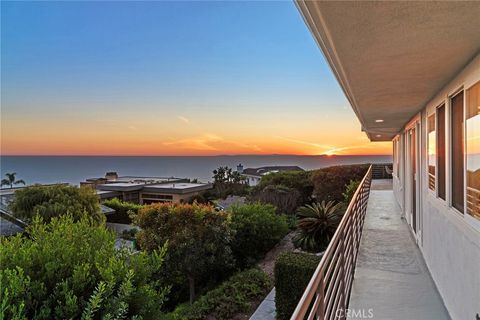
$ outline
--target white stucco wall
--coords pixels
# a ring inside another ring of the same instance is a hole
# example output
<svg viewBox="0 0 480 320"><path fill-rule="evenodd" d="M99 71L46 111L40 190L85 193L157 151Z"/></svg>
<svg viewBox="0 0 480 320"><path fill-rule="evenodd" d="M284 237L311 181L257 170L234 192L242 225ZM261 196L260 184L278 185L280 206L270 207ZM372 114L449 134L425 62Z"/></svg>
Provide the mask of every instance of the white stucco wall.
<svg viewBox="0 0 480 320"><path fill-rule="evenodd" d="M467 89L480 80L480 55L477 55L465 68L454 77L452 81L439 91L425 107L423 111L417 117L420 121L420 177L419 223L422 229L418 244L424 256L426 263L452 319L475 319L477 314L480 314L480 229L470 223L467 217L449 206L450 201L449 197L451 182L449 175L450 161L447 157L450 153L450 141L446 140L447 194L446 201L437 197L435 193L428 189L427 165L426 120L428 115L434 112L435 108L446 102L446 116L449 120L449 96L462 88ZM395 196L403 210L407 210L410 196L405 178L405 173L408 167L403 163L398 177L394 179L394 190ZM400 134L403 155L401 157L404 163L407 154L405 149L406 145L402 134ZM450 127L447 121L447 138Z"/></svg>

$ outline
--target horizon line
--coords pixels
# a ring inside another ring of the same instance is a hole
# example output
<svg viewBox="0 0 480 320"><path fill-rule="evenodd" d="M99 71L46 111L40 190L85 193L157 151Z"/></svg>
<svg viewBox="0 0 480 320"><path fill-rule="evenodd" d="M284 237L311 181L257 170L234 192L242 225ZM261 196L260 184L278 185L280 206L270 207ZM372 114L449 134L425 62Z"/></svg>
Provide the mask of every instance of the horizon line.
<svg viewBox="0 0 480 320"><path fill-rule="evenodd" d="M145 155L117 154L55 154L0 154L0 157L8 156L11 157L65 157L224 157L247 156L292 156L315 157L322 156L327 157L360 156L392 156L392 154L285 154L273 153L271 154L227 154L205 155L168 155L154 154L150 155L146 154Z"/></svg>

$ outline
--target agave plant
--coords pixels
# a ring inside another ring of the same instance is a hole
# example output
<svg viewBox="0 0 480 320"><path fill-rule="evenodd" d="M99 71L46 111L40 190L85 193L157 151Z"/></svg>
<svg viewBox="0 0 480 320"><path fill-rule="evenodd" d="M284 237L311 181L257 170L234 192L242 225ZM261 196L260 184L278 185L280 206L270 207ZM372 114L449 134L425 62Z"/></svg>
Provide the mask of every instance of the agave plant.
<svg viewBox="0 0 480 320"><path fill-rule="evenodd" d="M296 247L300 247L304 250L312 252L317 252L327 246L335 232L341 218L340 210L342 203L335 204L334 200L326 203L323 200L322 202L300 207L297 211L298 222L297 225L299 231L293 240Z"/></svg>

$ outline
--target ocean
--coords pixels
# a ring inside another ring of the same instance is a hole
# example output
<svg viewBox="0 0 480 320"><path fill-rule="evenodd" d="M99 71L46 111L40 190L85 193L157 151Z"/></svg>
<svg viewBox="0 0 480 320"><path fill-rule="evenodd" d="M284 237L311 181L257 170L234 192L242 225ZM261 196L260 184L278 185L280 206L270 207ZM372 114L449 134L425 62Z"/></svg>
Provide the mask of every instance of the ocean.
<svg viewBox="0 0 480 320"><path fill-rule="evenodd" d="M0 156L1 177L4 178L5 173L17 172L17 179L23 179L28 185L36 183L55 183L62 182L77 185L86 178L103 177L107 171L115 171L120 175L175 177L198 179L203 182L212 181L212 171L220 166L228 166L236 169L237 164L242 164L244 168L277 165L296 165L306 170L316 169L335 165L348 164L392 162L392 156L307 156L285 155L237 155L233 156Z"/></svg>

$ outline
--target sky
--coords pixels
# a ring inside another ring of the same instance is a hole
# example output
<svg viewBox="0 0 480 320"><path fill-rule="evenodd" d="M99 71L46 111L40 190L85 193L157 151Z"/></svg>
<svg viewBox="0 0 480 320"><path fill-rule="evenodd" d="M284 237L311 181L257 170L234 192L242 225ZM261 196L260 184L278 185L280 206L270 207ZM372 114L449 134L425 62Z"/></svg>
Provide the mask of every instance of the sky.
<svg viewBox="0 0 480 320"><path fill-rule="evenodd" d="M1 1L1 155L207 155L240 154L391 154L391 143L371 143L361 129L359 123L308 29L293 2L9 2Z"/></svg>

